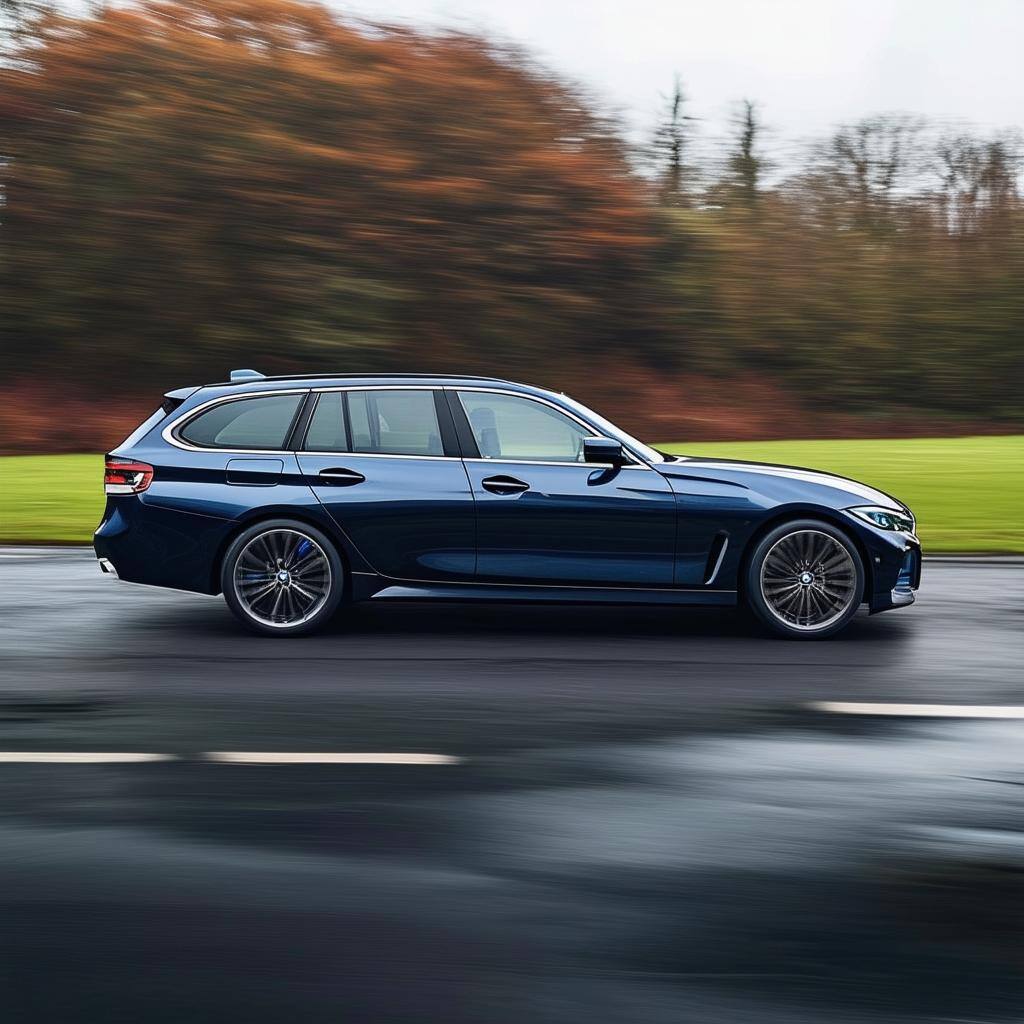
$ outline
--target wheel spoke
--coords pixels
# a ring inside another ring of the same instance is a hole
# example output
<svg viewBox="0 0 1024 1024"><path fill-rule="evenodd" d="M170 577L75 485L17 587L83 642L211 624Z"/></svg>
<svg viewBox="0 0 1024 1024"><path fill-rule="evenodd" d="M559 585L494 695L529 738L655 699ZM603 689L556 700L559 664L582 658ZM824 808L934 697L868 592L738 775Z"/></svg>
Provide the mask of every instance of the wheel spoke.
<svg viewBox="0 0 1024 1024"><path fill-rule="evenodd" d="M315 549L302 557L289 568L293 575L299 575L306 572L309 567L321 564L323 560L322 554L319 549Z"/></svg>
<svg viewBox="0 0 1024 1024"><path fill-rule="evenodd" d="M311 603L316 601L319 595L307 589L297 582L293 581L290 589L305 598Z"/></svg>
<svg viewBox="0 0 1024 1024"><path fill-rule="evenodd" d="M261 589L249 591L245 595L250 604L253 605L263 597L276 589L278 585L275 579L265 583Z"/></svg>

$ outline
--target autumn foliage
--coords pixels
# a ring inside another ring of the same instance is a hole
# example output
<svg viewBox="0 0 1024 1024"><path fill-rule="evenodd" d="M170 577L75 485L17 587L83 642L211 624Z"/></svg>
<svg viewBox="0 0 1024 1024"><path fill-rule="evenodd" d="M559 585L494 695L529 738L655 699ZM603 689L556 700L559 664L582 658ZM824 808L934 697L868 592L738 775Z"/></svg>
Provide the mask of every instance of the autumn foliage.
<svg viewBox="0 0 1024 1024"><path fill-rule="evenodd" d="M926 129L910 117L874 117L840 128L796 159L772 160L756 103L742 105L732 136L701 156L682 90L677 87L651 148L631 147L583 94L516 50L465 33L424 33L357 22L305 0L139 0L34 22L0 61L0 338L4 360L0 450L108 445L107 411L123 402L123 428L166 387L222 379L228 367L254 365L267 372L407 370L502 373L573 391L650 438L919 433L1017 429L1024 416L1024 207L1020 185L1024 158L1020 136ZM73 411L56 430L37 412L44 383ZM103 414L90 414L98 383L104 387Z"/></svg>
<svg viewBox="0 0 1024 1024"><path fill-rule="evenodd" d="M651 207L628 168L618 139L570 89L530 64L524 56L460 33L432 36L344 22L323 7L289 0L214 0L210 2L152 2L104 9L97 17L49 19L4 78L0 110L4 142L5 346L27 366L68 365L96 378L160 371L170 382L216 375L239 360L274 369L316 367L343 370L385 365L419 368L495 361L508 369L594 346L605 349L624 344L650 320L652 267L660 243Z"/></svg>

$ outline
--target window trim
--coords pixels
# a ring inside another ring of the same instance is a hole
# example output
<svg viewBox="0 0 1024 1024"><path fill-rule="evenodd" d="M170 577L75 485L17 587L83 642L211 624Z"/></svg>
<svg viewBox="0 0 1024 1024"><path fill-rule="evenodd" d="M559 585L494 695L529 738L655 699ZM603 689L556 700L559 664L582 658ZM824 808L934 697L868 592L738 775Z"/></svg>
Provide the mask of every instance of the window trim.
<svg viewBox="0 0 1024 1024"><path fill-rule="evenodd" d="M177 437L175 432L192 419L212 406L231 401L288 394L318 395L326 392L380 390L394 391L403 390L427 391L452 395L462 410L457 391L468 391L501 394L547 405L585 427L593 437L608 437L580 416L549 399L526 392L500 387L446 385L442 387L427 385L378 385L354 384L348 385L270 389L216 397L206 401L175 418L161 430L161 437L168 443L183 450L209 453L281 455L288 454L327 457L347 454L355 458L377 458L433 460L458 460L491 464L544 465L597 469L612 468L623 470L652 469L651 465L629 446L622 446L634 462L617 466L610 463L564 462L543 462L538 460L488 459L464 451L462 434L456 430L460 454L418 455L371 453L345 453L310 450L302 448L250 449L213 448L193 445ZM299 438L289 436L286 441L298 442ZM456 429L458 423L449 407ZM443 414L438 410L439 420Z"/></svg>

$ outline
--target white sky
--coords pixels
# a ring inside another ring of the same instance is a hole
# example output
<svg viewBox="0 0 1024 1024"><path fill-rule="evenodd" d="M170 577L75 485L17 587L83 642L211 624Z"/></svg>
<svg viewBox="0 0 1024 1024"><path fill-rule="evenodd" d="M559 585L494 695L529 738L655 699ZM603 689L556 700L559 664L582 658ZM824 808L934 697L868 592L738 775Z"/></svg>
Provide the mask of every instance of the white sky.
<svg viewBox="0 0 1024 1024"><path fill-rule="evenodd" d="M618 111L637 135L646 136L677 70L692 101L689 113L702 118L702 134L714 136L723 130L735 102L745 96L758 101L771 133L792 141L815 135L840 122L879 112L909 112L940 120L970 122L984 128L1010 127L1024 122L1024 0L581 0L328 0L335 9L382 21L400 21L422 26L455 26L524 44L547 65L588 87L608 108Z"/></svg>

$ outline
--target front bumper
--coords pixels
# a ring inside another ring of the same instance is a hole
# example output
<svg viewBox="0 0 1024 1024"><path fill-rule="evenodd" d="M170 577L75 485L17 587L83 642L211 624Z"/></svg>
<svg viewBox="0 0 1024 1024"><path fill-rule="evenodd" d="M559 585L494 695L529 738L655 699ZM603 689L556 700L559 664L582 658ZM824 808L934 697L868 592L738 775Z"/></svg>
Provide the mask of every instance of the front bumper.
<svg viewBox="0 0 1024 1024"><path fill-rule="evenodd" d="M877 545L872 555L872 572L873 584L871 597L868 602L871 613L907 606L914 603L921 578L922 556L920 544L916 538L908 534L895 534L895 544Z"/></svg>
<svg viewBox="0 0 1024 1024"><path fill-rule="evenodd" d="M899 531L889 531L873 527L857 516L847 511L848 522L860 541L863 553L867 555L869 586L865 599L872 614L914 603L917 589L920 585L922 557L920 541L913 533Z"/></svg>

